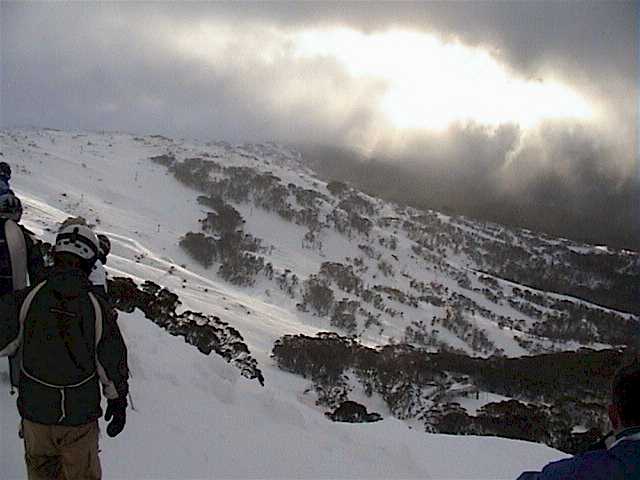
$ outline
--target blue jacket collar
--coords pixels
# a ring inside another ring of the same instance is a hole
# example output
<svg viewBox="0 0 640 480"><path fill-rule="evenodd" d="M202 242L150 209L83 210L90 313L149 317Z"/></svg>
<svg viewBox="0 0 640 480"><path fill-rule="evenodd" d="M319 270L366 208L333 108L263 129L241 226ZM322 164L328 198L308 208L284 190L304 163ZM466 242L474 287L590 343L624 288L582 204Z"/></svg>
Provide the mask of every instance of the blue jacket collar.
<svg viewBox="0 0 640 480"><path fill-rule="evenodd" d="M640 440L640 426L633 427L627 428L616 434L614 443L609 446L609 449L613 447L623 441L628 440Z"/></svg>

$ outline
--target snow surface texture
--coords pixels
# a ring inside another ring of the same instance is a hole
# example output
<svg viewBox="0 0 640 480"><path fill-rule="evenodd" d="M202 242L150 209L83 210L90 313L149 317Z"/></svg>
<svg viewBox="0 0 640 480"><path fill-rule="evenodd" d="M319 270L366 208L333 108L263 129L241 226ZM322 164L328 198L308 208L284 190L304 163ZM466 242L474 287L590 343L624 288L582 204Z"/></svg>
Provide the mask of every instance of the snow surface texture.
<svg viewBox="0 0 640 480"><path fill-rule="evenodd" d="M101 443L104 478L122 479L287 478L356 478L489 479L515 478L522 470L533 469L565 455L546 446L497 438L431 435L389 416L381 404L373 405L386 419L374 424L343 424L330 422L304 391L307 381L276 369L269 355L274 341L283 334L313 334L328 327L317 318L296 311L278 297L267 298L262 287L244 289L228 285L190 259L178 245L178 238L188 231L200 231L197 220L205 210L194 201L197 193L173 180L164 167L150 163L147 157L167 152L162 139L135 140L132 135L71 133L43 130L18 130L1 132L3 159L14 167L12 186L25 205L24 225L50 242L59 223L69 216L81 215L111 237L113 246L107 267L110 275L128 275L138 282L149 279L179 294L184 308L218 316L240 330L265 375L265 388L244 378L220 357L202 355L182 339L171 336L138 313L120 315L119 322L128 345L132 374L131 387L135 411L129 410L127 427L116 440L103 436ZM0 478L25 479L22 444L17 435L18 418L14 398L9 395L6 360L0 360ZM302 249L292 241L290 246L277 245L282 265L289 262L299 270L308 263L308 273L316 273L323 258ZM288 239L286 223L269 225L257 211L253 215L257 236ZM183 152L200 153L205 146L182 143ZM209 147L223 154L232 147L217 144ZM370 338L371 344L385 340ZM285 164L278 175L288 171Z"/></svg>

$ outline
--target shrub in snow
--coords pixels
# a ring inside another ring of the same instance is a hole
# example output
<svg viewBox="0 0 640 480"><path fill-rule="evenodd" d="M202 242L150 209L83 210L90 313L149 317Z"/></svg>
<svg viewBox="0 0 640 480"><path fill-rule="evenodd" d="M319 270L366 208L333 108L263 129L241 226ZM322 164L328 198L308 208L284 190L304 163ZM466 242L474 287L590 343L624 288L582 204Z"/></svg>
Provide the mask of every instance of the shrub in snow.
<svg viewBox="0 0 640 480"><path fill-rule="evenodd" d="M363 280L355 274L353 270L353 266L349 265L348 266L338 262L323 262L320 267L319 276L331 281L335 282L340 289L348 293L354 293L358 296L361 292L363 287Z"/></svg>
<svg viewBox="0 0 640 480"><path fill-rule="evenodd" d="M304 207L308 207L313 209L317 211L317 205L323 202L329 202L329 198L325 195L318 192L314 190L308 189L304 189L294 184L290 183L287 187L294 195L299 206Z"/></svg>
<svg viewBox="0 0 640 480"><path fill-rule="evenodd" d="M335 196L340 196L350 190L350 187L346 183L338 181L330 181L326 187L331 194Z"/></svg>
<svg viewBox="0 0 640 480"><path fill-rule="evenodd" d="M309 306L315 310L320 316L325 316L329 314L333 307L334 299L334 295L326 280L320 278L312 274L304 283L303 301L305 306Z"/></svg>
<svg viewBox="0 0 640 480"><path fill-rule="evenodd" d="M395 275L394 270L391 264L385 260L383 259L378 262L378 268L381 273L386 277L394 277Z"/></svg>
<svg viewBox="0 0 640 480"><path fill-rule="evenodd" d="M235 285L244 286L250 286L254 284L256 275L264 268L265 263L263 257L258 256L248 253L240 253L236 255L226 258L218 270L218 274L224 279Z"/></svg>
<svg viewBox="0 0 640 480"><path fill-rule="evenodd" d="M162 165L166 167L170 167L174 164L176 160L175 156L171 153L166 153L168 154L164 154L156 156L150 157L150 160L155 163Z"/></svg>
<svg viewBox="0 0 640 480"><path fill-rule="evenodd" d="M343 330L350 334L355 334L357 327L356 317L355 314L359 307L360 303L354 300L349 300L345 298L337 303L331 317L330 324L335 327Z"/></svg>
<svg viewBox="0 0 640 480"><path fill-rule="evenodd" d="M366 407L363 405L353 401L344 401L332 412L326 412L325 415L333 421L355 423L363 423L374 422L382 420L382 416L376 412L368 413Z"/></svg>
<svg viewBox="0 0 640 480"><path fill-rule="evenodd" d="M227 203L219 196L215 195L209 196L199 196L197 199L198 203L203 204L215 210L208 213L206 218L202 222L202 227L204 231L219 232L233 232L242 227L244 221L240 213L234 207Z"/></svg>
<svg viewBox="0 0 640 480"><path fill-rule="evenodd" d="M347 197L341 199L337 207L346 211L351 212L356 212L363 215L371 216L375 214L375 208L372 202L371 202L355 192L351 192Z"/></svg>
<svg viewBox="0 0 640 480"><path fill-rule="evenodd" d="M334 408L347 399L355 381L359 382L367 396L377 392L386 403L391 413L398 418L413 418L424 421L426 431L458 434L491 435L542 442L569 453L579 452L607 428L606 408L608 401L608 386L616 369L623 361L624 353L616 350L566 352L518 358L492 357L486 359L449 352L431 353L404 344L390 345L376 349L365 347L352 338L324 332L314 337L286 335L275 342L272 354L279 368L298 374L313 381L311 387L318 395L317 403ZM485 404L475 416L470 415L455 400L470 393L488 392L519 399ZM573 432L577 425L589 430L589 435Z"/></svg>
<svg viewBox="0 0 640 480"><path fill-rule="evenodd" d="M216 242L213 238L200 233L189 232L180 240L179 244L192 258L201 264L206 268L210 267L217 256L217 251Z"/></svg>
<svg viewBox="0 0 640 480"><path fill-rule="evenodd" d="M195 346L198 350L207 355L214 352L239 369L242 375L250 379L256 379L264 386L264 378L255 359L251 355L240 332L216 316L206 315L198 312L188 311L179 314L175 312L181 303L178 296L167 289L149 281L145 282L140 289L131 278L122 277L108 278L108 289L112 304L117 309L130 313L136 308L140 309L146 317L165 329L172 335L184 337L186 342Z"/></svg>

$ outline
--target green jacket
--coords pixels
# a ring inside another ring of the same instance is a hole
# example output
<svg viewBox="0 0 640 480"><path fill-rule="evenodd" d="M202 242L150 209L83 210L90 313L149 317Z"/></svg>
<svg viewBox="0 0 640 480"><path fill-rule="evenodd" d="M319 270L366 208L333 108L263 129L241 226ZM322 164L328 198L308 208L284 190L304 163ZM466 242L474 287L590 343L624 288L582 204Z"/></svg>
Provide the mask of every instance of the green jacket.
<svg viewBox="0 0 640 480"><path fill-rule="evenodd" d="M23 418L46 425L82 425L102 416L100 405L100 382L105 397L113 399L120 397L126 398L128 391L127 351L113 311L102 299L91 293L91 285L83 272L72 269L54 269L46 282L0 297L0 356L16 354L20 360L21 368L18 390L18 409Z"/></svg>

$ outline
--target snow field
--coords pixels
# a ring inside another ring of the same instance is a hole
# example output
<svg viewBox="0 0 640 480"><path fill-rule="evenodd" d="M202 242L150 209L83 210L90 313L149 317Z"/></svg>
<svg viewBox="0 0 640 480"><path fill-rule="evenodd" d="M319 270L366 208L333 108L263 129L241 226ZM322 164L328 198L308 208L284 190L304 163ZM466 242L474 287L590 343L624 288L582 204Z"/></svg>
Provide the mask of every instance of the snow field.
<svg viewBox="0 0 640 480"><path fill-rule="evenodd" d="M205 209L194 201L198 193L176 182L161 166L152 164L146 158L168 151L161 140L140 142L125 134L74 134L44 131L19 131L27 139L2 137L4 159L15 167L12 185L27 206L23 223L41 237L51 242L58 224L70 215L81 215L110 236L114 248L107 267L109 274L130 276L137 282L152 280L179 295L184 308L218 316L240 331L265 375L265 387L241 377L235 369L216 356L205 356L179 338L171 336L137 312L120 315L120 324L129 348L134 410L129 410L127 427L116 440L103 435L101 443L104 477L115 479L203 479L215 478L322 479L420 478L425 479L508 479L564 455L543 445L495 438L429 435L389 416L380 399L370 398L366 405L386 418L375 424L341 424L328 421L309 395L302 394L309 382L277 369L270 358L273 342L283 334L313 334L326 328L326 321L291 309L291 300L272 285L270 297L265 294L265 285L258 282L254 288L242 289L221 282L212 271L195 264L178 246L178 238L190 230L199 231L197 220ZM258 211L242 211L251 232L277 246L272 259L279 268L291 267L296 272L316 273L324 258L300 247L295 234L300 228L268 219ZM16 434L18 417L6 380L6 360L0 360L0 479L25 479L22 445ZM339 253L341 258L357 254L355 247L335 234L326 239L327 259ZM213 145L209 151L239 164L257 162ZM274 161L274 174L292 180L301 178ZM199 155L203 146L180 143L181 154ZM404 330L402 325L385 325L389 330L379 342ZM417 273L422 267L406 261L406 268ZM409 250L402 238L398 249ZM312 179L302 177L306 185L313 185Z"/></svg>

